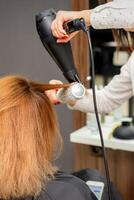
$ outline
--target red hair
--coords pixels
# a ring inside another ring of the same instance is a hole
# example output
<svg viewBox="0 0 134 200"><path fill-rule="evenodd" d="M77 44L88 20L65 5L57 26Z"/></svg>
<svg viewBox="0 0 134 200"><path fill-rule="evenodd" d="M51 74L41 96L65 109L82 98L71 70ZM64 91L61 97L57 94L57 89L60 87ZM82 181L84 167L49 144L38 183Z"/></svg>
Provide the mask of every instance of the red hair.
<svg viewBox="0 0 134 200"><path fill-rule="evenodd" d="M53 106L45 93L45 90L62 87L68 87L68 85L56 85L42 84L29 81L22 77L16 76L8 76L0 79L0 198L3 199L16 198L29 196L33 196L39 193L44 186L46 185L47 181L53 177L57 169L52 163L53 163L54 158L57 154L57 150L61 150L61 137L59 133L58 125L55 113Z"/></svg>

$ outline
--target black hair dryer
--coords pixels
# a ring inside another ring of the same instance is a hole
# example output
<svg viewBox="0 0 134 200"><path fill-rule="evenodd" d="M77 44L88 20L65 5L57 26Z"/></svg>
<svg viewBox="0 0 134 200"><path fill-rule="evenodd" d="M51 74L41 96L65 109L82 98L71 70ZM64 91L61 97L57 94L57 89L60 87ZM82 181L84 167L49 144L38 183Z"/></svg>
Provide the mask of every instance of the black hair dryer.
<svg viewBox="0 0 134 200"><path fill-rule="evenodd" d="M66 79L70 82L80 82L80 80L74 64L71 46L70 42L64 43L57 43L55 38L52 33L51 28L52 21L55 19L56 13L53 8L39 13L36 16L36 25L38 33L43 44L46 49L51 56L59 67L63 73Z"/></svg>

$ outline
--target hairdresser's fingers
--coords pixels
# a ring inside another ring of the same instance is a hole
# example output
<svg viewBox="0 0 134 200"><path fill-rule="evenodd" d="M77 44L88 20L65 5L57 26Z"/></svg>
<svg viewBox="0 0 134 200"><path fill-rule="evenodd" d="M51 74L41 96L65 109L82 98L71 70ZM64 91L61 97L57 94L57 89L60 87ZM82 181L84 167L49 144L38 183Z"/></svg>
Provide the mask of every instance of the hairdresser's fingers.
<svg viewBox="0 0 134 200"><path fill-rule="evenodd" d="M56 105L60 103L57 97L57 93L59 89L54 89L46 91L46 94L51 102L51 103ZM50 80L49 83L52 84L64 84L59 80Z"/></svg>
<svg viewBox="0 0 134 200"><path fill-rule="evenodd" d="M53 35L58 38L61 38L66 36L67 38L67 34L65 30L64 29L64 23L74 19L75 15L74 16L74 12L68 11L61 11L63 10L57 12L55 20L53 21L51 27Z"/></svg>
<svg viewBox="0 0 134 200"><path fill-rule="evenodd" d="M54 20L52 23L51 27L52 33L56 38L60 38L64 37L65 34L64 34L60 32L59 32L56 21Z"/></svg>
<svg viewBox="0 0 134 200"><path fill-rule="evenodd" d="M52 32L55 37L60 38L64 37L66 35L67 37L67 34L63 27L64 20L60 18L62 17L59 16L59 18L57 13L56 18L53 22L52 21L51 28Z"/></svg>
<svg viewBox="0 0 134 200"><path fill-rule="evenodd" d="M51 102L56 105L60 103L59 99L57 97L57 92L62 88L57 89L59 88L52 90L48 91L50 92L49 96L50 94ZM49 83L52 84L63 84L63 82L62 81L53 79L54 80L50 80Z"/></svg>
<svg viewBox="0 0 134 200"><path fill-rule="evenodd" d="M55 37L57 37L59 39L63 39L64 42L64 38L66 41L69 37L69 35L68 34L64 34L59 31L57 25L56 23L54 33Z"/></svg>
<svg viewBox="0 0 134 200"><path fill-rule="evenodd" d="M70 18L70 16L67 16L67 13L69 12L63 11L58 11L56 17L56 22L57 28L59 32L60 33L66 35L66 31L64 30L64 26L63 26L65 22L67 22Z"/></svg>
<svg viewBox="0 0 134 200"><path fill-rule="evenodd" d="M52 104L56 104L55 105L59 103L59 101L56 95L56 92L54 92L50 91L52 92L48 91L46 93L48 97Z"/></svg>
<svg viewBox="0 0 134 200"><path fill-rule="evenodd" d="M68 38L69 36L65 31L64 29L64 32L60 31L58 23L55 22L54 24L54 28L53 35L58 38Z"/></svg>
<svg viewBox="0 0 134 200"><path fill-rule="evenodd" d="M72 33L67 37L69 38L63 37L65 38L59 38L57 39L57 43L66 43L72 39L78 32L77 30L76 32Z"/></svg>
<svg viewBox="0 0 134 200"><path fill-rule="evenodd" d="M68 21L70 18L70 12L62 11L58 11L56 15L56 19L54 20L55 26L55 28L58 34L58 38L60 38L66 36L67 36L67 34L65 30L64 29L64 23Z"/></svg>
<svg viewBox="0 0 134 200"><path fill-rule="evenodd" d="M54 90L48 90L47 92L46 90L46 95L47 95L52 104L56 104L60 101L57 99L56 93L58 93Z"/></svg>
<svg viewBox="0 0 134 200"><path fill-rule="evenodd" d="M57 39L57 43L68 43L66 42L70 41L70 37L66 38Z"/></svg>
<svg viewBox="0 0 134 200"><path fill-rule="evenodd" d="M64 20L62 17L61 20L59 16L59 20L57 16L57 19L55 23L55 27L57 31L59 37L60 36L61 37L68 36L65 30L64 29L64 25L63 27L64 21Z"/></svg>
<svg viewBox="0 0 134 200"><path fill-rule="evenodd" d="M53 79L49 81L49 84L63 84L63 82L59 80Z"/></svg>

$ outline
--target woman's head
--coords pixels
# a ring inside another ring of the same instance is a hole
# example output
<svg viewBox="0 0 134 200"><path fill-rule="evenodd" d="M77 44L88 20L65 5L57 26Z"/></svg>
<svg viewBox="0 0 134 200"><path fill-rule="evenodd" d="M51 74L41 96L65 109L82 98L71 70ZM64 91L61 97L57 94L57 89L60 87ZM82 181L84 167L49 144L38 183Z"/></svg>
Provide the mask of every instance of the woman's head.
<svg viewBox="0 0 134 200"><path fill-rule="evenodd" d="M57 152L57 146L60 150L61 140L57 124L56 116L51 103L45 93L45 89L46 90L55 88L60 86L45 84L41 84L29 81L24 78L17 76L8 76L0 79L0 198L21 197L25 196L34 195L38 193L41 189L48 179L52 177L56 170L52 163L56 152ZM62 87L67 87L63 85Z"/></svg>

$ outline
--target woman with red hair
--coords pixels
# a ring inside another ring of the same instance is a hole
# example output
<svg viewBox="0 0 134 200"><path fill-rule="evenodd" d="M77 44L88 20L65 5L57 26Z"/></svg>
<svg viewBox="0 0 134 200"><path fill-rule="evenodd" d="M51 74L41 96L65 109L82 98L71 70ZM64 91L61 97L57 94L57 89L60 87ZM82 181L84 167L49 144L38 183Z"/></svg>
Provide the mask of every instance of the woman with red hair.
<svg viewBox="0 0 134 200"><path fill-rule="evenodd" d="M58 168L54 165L54 161L61 150L62 145L62 141L58 126L56 115L52 104L46 94L47 90L59 88L67 88L69 84L57 85L53 85L34 82L19 76L7 76L0 79L0 199L11 199L40 198L46 200L57 200L61 199L65 200L76 199L85 200L87 199L92 200L91 193L85 182L71 175L65 173L59 172Z"/></svg>

